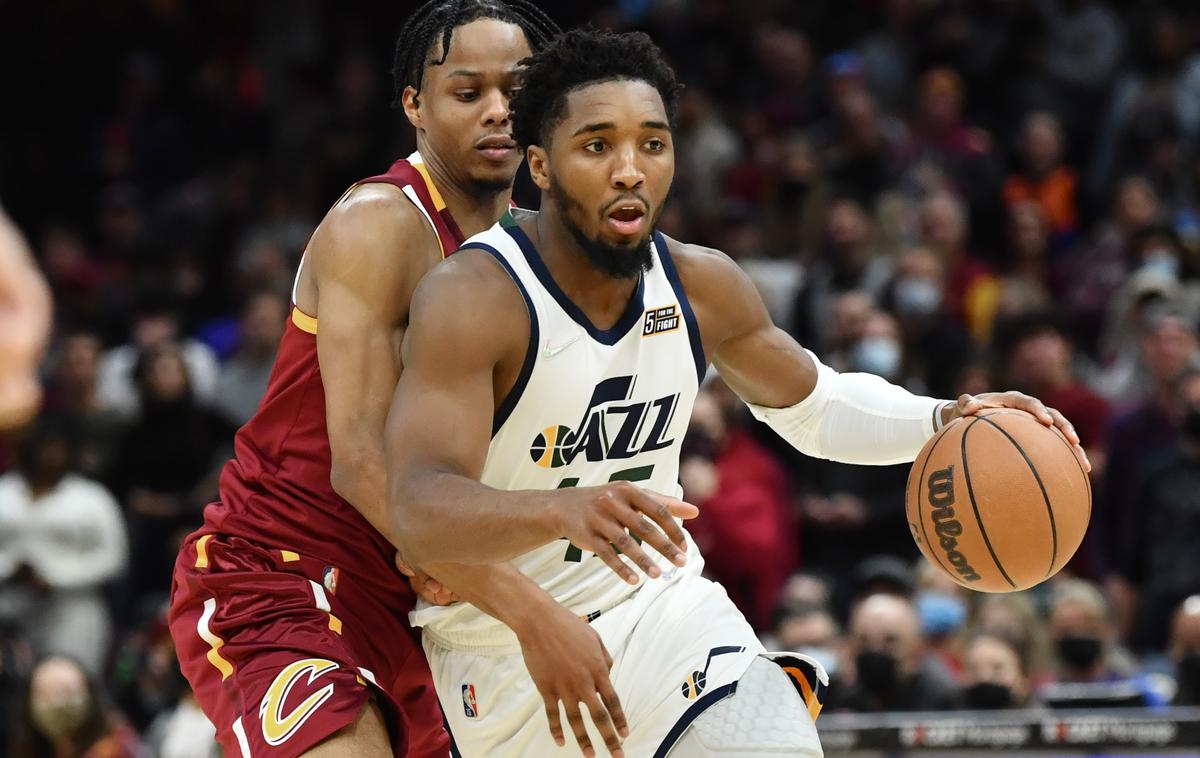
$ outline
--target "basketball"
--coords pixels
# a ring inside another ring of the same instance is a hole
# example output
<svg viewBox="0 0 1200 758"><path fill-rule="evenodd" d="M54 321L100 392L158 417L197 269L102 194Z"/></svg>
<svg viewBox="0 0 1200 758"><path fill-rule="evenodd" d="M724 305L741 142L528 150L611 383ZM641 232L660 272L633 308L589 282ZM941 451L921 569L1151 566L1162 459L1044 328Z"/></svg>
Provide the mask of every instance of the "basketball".
<svg viewBox="0 0 1200 758"><path fill-rule="evenodd" d="M1081 544L1091 513L1090 481L1062 433L1043 425L1027 412L1011 409L990 409L977 415L954 420L926 443L911 468L906 491L906 511L911 533L924 557L962 586L984 592L1000 593L1028 589L1053 576L1066 564Z"/></svg>

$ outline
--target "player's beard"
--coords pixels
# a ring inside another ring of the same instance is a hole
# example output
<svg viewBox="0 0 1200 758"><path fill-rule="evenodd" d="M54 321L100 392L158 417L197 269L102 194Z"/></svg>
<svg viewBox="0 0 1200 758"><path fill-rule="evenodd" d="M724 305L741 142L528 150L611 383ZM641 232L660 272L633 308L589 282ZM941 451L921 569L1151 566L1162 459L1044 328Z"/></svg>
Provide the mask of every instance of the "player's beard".
<svg viewBox="0 0 1200 758"><path fill-rule="evenodd" d="M549 193L560 210L560 216L563 224L583 251L593 267L615 278L630 279L652 269L653 259L651 251L651 233L632 245L614 245L587 236L583 229L570 219L573 212L582 216L585 212L582 204L569 195L561 185L551 176ZM647 228L654 230L657 219L656 215Z"/></svg>

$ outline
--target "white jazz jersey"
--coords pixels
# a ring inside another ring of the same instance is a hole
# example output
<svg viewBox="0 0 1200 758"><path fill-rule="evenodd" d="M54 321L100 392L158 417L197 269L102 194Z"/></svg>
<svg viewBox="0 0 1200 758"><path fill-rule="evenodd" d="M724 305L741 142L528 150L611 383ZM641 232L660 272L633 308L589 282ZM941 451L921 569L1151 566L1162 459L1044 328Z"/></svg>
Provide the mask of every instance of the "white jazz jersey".
<svg viewBox="0 0 1200 758"><path fill-rule="evenodd" d="M539 254L523 231L506 217L505 221L466 241L462 249L479 248L497 258L519 288L530 314L530 340L523 368L510 395L498 407L481 482L501 490L553 489L627 480L654 492L679 496L678 473L680 450L705 362L695 319L661 234L654 233L653 262L615 326L599 331L553 281ZM517 557L512 564L546 590L556 601L582 617L596 617L641 589L624 583L602 560L562 539ZM510 629L468 604L433 608L422 603L411 620L443 644L462 645L516 644ZM665 574L701 572L702 560L689 541L689 564L681 571L652 549ZM487 539L464 528L463 539Z"/></svg>

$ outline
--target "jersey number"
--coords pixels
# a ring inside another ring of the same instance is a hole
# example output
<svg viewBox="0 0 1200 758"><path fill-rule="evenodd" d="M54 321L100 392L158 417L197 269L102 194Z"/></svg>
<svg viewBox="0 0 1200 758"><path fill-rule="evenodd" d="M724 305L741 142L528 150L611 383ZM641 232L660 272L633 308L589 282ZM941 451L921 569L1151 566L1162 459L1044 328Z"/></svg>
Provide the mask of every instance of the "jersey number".
<svg viewBox="0 0 1200 758"><path fill-rule="evenodd" d="M620 481L637 482L649 480L652 475L654 464L622 470L613 473L608 479L609 483ZM569 562L582 562L582 549L569 543L563 560ZM579 477L564 478L558 486L558 489L574 487L578 484ZM643 541L636 536L631 535L639 544Z"/></svg>

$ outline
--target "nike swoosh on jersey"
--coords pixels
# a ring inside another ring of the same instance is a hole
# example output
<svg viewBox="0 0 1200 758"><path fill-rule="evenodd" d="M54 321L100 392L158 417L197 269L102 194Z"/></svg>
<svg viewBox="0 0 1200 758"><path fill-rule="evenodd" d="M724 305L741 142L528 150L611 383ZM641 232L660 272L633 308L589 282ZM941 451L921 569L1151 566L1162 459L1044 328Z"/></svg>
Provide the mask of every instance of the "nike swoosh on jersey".
<svg viewBox="0 0 1200 758"><path fill-rule="evenodd" d="M572 345L580 339L580 335L576 335L574 338L560 345L553 347L549 345L546 345L543 352L544 357L551 358L557 355Z"/></svg>

